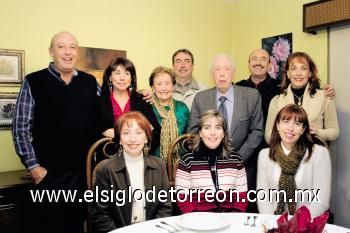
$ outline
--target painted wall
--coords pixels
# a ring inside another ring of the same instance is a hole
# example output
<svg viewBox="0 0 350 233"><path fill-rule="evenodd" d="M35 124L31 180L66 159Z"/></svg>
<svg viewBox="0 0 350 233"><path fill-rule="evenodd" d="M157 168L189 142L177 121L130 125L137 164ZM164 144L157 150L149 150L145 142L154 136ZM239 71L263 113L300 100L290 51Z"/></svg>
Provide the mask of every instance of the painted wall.
<svg viewBox="0 0 350 233"><path fill-rule="evenodd" d="M206 0L131 0L127 1L105 0L95 1L63 0L59 1L49 0L38 0L32 1L12 0L1 4L0 24L1 30L0 47L10 49L25 49L25 70L26 74L47 66L50 59L48 52L49 41L54 33L63 30L67 30L75 34L81 46L127 50L127 55L135 64L137 68L139 87L148 87L147 81L152 69L158 65L171 66L171 54L179 48L188 48L195 54L195 65L194 76L211 86L212 82L209 73L209 65L213 56L220 52L232 53L238 65L236 81L248 77L247 61L249 53L254 49L260 47L262 38L289 32L293 32L294 50L303 50L309 53L315 60L319 68L322 80L326 80L327 68L327 53L326 33L322 32L316 36L307 34L302 32L302 4L310 1L292 0ZM0 131L0 171L15 170L23 168L14 151L10 131ZM5 89L0 87L0 91L19 91L15 88L9 88Z"/></svg>
<svg viewBox="0 0 350 233"><path fill-rule="evenodd" d="M319 75L322 81L322 85L326 84L327 76L327 31L322 31L315 35L302 32L302 5L313 0L266 0L262 1L254 0L238 0L233 3L233 13L232 22L233 26L232 35L232 52L236 60L238 68L236 78L238 80L249 78L248 61L249 55L255 48L261 48L261 39L263 38L293 32L293 51L305 51L313 58L319 70Z"/></svg>
<svg viewBox="0 0 350 233"><path fill-rule="evenodd" d="M209 64L213 55L222 51L231 52L232 4L225 0L206 1L200 0L130 0L126 1L106 0L93 1L65 0L56 1L52 0L37 0L33 1L13 0L0 3L1 10L0 21L1 34L0 39L0 48L15 49L25 49L25 73L29 73L47 66L50 60L48 49L50 40L54 33L63 30L71 31L78 39L80 45L90 47L127 50L127 55L135 64L137 68L139 87L148 87L148 78L153 68L159 65L171 66L171 57L174 51L184 47L189 49L195 54L195 67L194 76L211 85L209 74ZM15 153L11 137L10 131L0 131L0 171L13 170L23 168ZM5 89L9 91L18 91L18 89ZM0 87L0 92L5 90Z"/></svg>

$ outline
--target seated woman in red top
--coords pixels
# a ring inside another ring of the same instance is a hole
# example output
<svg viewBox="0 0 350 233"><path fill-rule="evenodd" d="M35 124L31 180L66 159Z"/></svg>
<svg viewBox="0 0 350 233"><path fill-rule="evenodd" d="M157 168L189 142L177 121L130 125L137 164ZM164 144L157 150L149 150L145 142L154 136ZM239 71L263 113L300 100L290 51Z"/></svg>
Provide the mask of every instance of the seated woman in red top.
<svg viewBox="0 0 350 233"><path fill-rule="evenodd" d="M202 115L199 124L199 134L194 140L194 148L192 152L184 155L180 159L178 168L176 174L175 187L178 193L177 205L182 213L186 213L194 211L205 211L222 212L245 211L248 203L246 198L247 186L246 172L241 157L230 149L227 143L226 126L225 119L216 111L210 110Z"/></svg>
<svg viewBox="0 0 350 233"><path fill-rule="evenodd" d="M152 126L152 140L151 151L159 146L160 136L160 126L150 104L143 100L143 96L137 93L137 83L136 70L134 65L128 58L117 57L111 61L109 65L104 71L101 98L101 115L102 119L101 132L105 136L114 138L114 126L120 116L126 112L135 111L139 111L148 119Z"/></svg>

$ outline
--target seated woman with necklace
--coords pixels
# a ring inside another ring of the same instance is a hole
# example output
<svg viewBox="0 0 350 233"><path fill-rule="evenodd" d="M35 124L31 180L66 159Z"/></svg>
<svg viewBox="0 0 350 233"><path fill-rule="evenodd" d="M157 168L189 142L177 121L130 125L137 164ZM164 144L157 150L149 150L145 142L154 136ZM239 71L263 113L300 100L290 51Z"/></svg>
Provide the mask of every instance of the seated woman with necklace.
<svg viewBox="0 0 350 233"><path fill-rule="evenodd" d="M237 211L244 212L248 204L246 196L247 188L247 181L245 169L241 157L230 149L227 142L226 125L224 118L215 110L209 110L201 116L198 128L200 133L194 140L194 148L192 152L181 156L176 174L175 185L179 198L176 203L182 213L197 211L230 212ZM204 197L214 194L210 200Z"/></svg>
<svg viewBox="0 0 350 233"><path fill-rule="evenodd" d="M273 98L270 102L265 131L265 139L268 144L270 144L271 131L278 111L288 104L294 103L303 107L307 114L310 126L310 132L312 135L316 135L325 141L333 141L339 136L339 129L335 104L333 100L325 95L324 90L320 90L320 80L319 82L317 67L309 55L303 52L296 52L289 56L286 65L281 88L283 93Z"/></svg>
<svg viewBox="0 0 350 233"><path fill-rule="evenodd" d="M330 155L327 148L316 144L311 139L309 123L306 112L302 107L295 104L289 104L281 109L278 113L274 122L271 136L270 147L262 150L259 154L258 161L257 184L257 190L261 190L265 191L265 197L269 197L269 191L274 190L281 191L279 199L275 191L271 200L257 200L259 213L264 214L275 214L279 215L287 210L292 216L301 205L305 205L310 211L312 218L319 216L329 209L329 205L331 193L331 162ZM309 195L300 195L295 193L296 189L309 191ZM311 190L318 191L318 199L314 199L315 195Z"/></svg>
<svg viewBox="0 0 350 233"><path fill-rule="evenodd" d="M155 189L154 195L157 196L160 191L168 191L169 187L168 178L164 162L159 158L148 154L148 149L152 139L152 132L150 123L140 112L129 112L124 114L119 118L115 127L115 135L114 142L118 152L116 156L102 161L96 173L96 180L94 186L94 197L101 196L100 200L93 202L91 210L91 216L93 232L109 232L117 228L123 227L131 224L153 219L171 216L172 211L170 197L164 203L157 198L149 201L145 196L145 192Z"/></svg>

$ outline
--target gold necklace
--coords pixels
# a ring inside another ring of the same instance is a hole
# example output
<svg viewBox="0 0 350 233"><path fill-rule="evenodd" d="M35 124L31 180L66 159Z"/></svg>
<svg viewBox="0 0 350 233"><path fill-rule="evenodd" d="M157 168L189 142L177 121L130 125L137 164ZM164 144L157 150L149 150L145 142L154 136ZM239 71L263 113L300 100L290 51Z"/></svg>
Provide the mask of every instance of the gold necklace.
<svg viewBox="0 0 350 233"><path fill-rule="evenodd" d="M301 96L300 97L296 95L293 93L294 96L298 99L297 104L299 106L303 105L302 104L302 99L304 94Z"/></svg>

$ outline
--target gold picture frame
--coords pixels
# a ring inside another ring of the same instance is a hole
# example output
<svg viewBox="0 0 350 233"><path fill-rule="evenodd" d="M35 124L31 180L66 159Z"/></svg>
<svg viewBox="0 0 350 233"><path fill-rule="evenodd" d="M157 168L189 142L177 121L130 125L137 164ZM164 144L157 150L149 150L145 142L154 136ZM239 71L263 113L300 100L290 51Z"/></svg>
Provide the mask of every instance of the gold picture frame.
<svg viewBox="0 0 350 233"><path fill-rule="evenodd" d="M0 49L0 86L20 86L22 83L24 79L24 50L2 49Z"/></svg>

